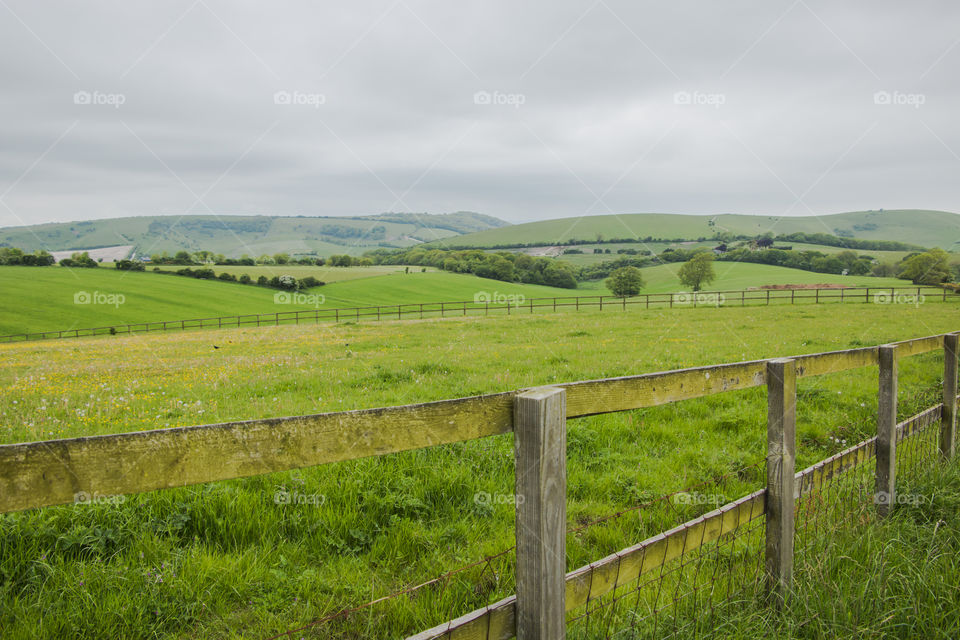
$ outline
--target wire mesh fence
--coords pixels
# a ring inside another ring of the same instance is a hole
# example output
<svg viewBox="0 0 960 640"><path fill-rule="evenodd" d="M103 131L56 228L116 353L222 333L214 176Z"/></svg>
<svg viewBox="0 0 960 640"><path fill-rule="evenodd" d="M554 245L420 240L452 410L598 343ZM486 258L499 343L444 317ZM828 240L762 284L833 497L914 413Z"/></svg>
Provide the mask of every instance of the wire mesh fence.
<svg viewBox="0 0 960 640"><path fill-rule="evenodd" d="M763 573L763 511L760 507L762 492L756 492L733 504L757 503L729 526L720 518L720 533L714 541L706 541L708 529L695 519L661 535L665 539L676 538L679 553L671 553L671 545L657 545L655 536L640 552L638 576L617 574L614 588L599 597L589 599L584 607L568 614L567 637L588 640L607 638L668 638L690 633L696 634L711 627L714 619L732 601L752 591ZM719 510L731 509L729 504Z"/></svg>
<svg viewBox="0 0 960 640"><path fill-rule="evenodd" d="M681 551L675 558L659 557L643 559L658 568L618 586L598 599L590 599L582 609L568 614L568 637L586 640L694 637L708 636L725 615L735 614L742 604L756 604L763 597L765 520L763 509L757 509L720 533L717 539L701 545L703 532L694 519L662 536L680 535L686 539ZM835 533L845 528L862 526L874 518L874 506L883 498L875 492L875 436L797 473L795 519L795 555L798 572L821 561ZM936 405L898 425L897 470L898 484L905 487L938 459L941 407ZM889 499L901 503L924 499L906 490Z"/></svg>
<svg viewBox="0 0 960 640"><path fill-rule="evenodd" d="M607 537L619 539L626 532L643 541L576 570L568 578L567 637L581 640L703 637L745 606L759 606L764 597L765 463L761 461L605 516L570 526L566 535L570 558L596 551ZM448 621L414 637L420 639L450 637L467 616L456 617L474 608L473 618L510 617L508 594L514 589L515 549L511 547L428 580L276 635L268 639L328 637L406 637L410 630ZM863 526L874 517L877 500L875 481L876 437L872 437L796 473L795 552L797 572L818 564L830 549L832 536L845 528ZM934 406L897 425L897 486L909 487L911 481L939 459L941 405ZM480 638L491 639L501 637L489 619ZM901 502L923 498L905 491L892 499Z"/></svg>

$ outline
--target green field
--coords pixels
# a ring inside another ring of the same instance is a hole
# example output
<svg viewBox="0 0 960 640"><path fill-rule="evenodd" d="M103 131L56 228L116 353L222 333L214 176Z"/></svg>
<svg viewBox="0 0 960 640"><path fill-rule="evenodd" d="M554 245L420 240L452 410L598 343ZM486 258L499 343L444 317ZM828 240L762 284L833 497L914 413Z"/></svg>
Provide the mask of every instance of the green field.
<svg viewBox="0 0 960 640"><path fill-rule="evenodd" d="M254 281L261 275L271 278L275 276L290 275L300 279L311 275L324 283L329 283L373 277L399 273L404 273L405 267L401 266L385 265L358 267L346 267L291 265L224 266L220 265L204 265L200 267L190 267L194 269L201 268L212 268L217 274L224 273L229 273L238 277L244 274L250 275ZM162 271L176 271L185 267L180 266L162 265L155 267ZM409 267L410 272L419 272L424 268L429 272L436 272L433 267ZM155 268L150 265L146 270L151 271ZM104 264L107 269L112 265Z"/></svg>
<svg viewBox="0 0 960 640"><path fill-rule="evenodd" d="M800 284L841 284L851 287L911 287L910 281L893 278L879 278L867 276L846 276L823 274L777 266L747 263L717 261L713 264L717 279L712 283L703 287L704 291L738 290L759 287L765 285ZM676 275L683 263L671 263L640 269L646 285L640 293L661 293L687 290L690 288L681 283ZM602 280L581 283L578 291L594 293L599 292L609 293Z"/></svg>
<svg viewBox="0 0 960 640"><path fill-rule="evenodd" d="M575 254L565 253L557 258L578 266L584 266L596 264L622 257L644 257L639 255L631 256L624 254L617 254L617 249L633 249L639 252L645 250L650 251L655 255L660 253L667 248L691 250L698 248L707 248L711 249L717 246L718 242L714 240L705 242L655 243L614 243L579 245L575 248L585 252L581 254ZM884 251L858 250L857 254L868 255L881 262L897 263L911 252L903 251ZM789 246L795 251L815 251L830 255L845 251L844 247L835 247L831 246L791 242L778 245ZM960 254L955 254L954 259L960 259ZM599 253L593 253L593 249L600 249ZM611 250L609 254L603 252L607 249Z"/></svg>
<svg viewBox="0 0 960 640"><path fill-rule="evenodd" d="M123 272L108 268L72 269L57 267L0 267L0 287L9 303L0 308L0 334L72 329L152 321L262 313L272 313L304 309L473 300L476 294L483 291L528 297L570 296L571 290L494 281L469 275L432 271L421 273L419 266L406 275L393 266L388 275L371 276L372 271L349 268L337 273L339 281L309 291L325 298L302 304L278 304L275 299L276 290L231 282L209 281L150 272ZM87 294L92 303L74 304L75 296ZM320 267L303 267L305 275L314 273Z"/></svg>
<svg viewBox="0 0 960 640"><path fill-rule="evenodd" d="M757 236L765 233L786 234L797 232L837 234L841 232L852 233L857 239L892 240L928 247L938 246L949 251L960 251L960 215L947 212L916 210L889 210L881 212L852 212L818 216L784 217L726 214L714 215L691 215L648 213L631 213L564 218L521 224L503 228L480 231L450 240L448 244L481 248L518 243L550 245L574 239L589 241L619 238L706 239L725 231L738 235Z"/></svg>
<svg viewBox="0 0 960 640"><path fill-rule="evenodd" d="M205 638L265 637L423 581L511 546L515 511L510 503L479 503L477 494L510 495L513 485L513 442L508 435L478 441L246 479L129 497L124 503L62 506L0 516L0 629L11 638L108 637ZM705 364L870 345L958 329L952 304L896 308L881 305L733 308L566 314L224 330L0 346L0 442L16 442L429 401L559 382L632 374ZM764 460L766 400L761 388L668 406L581 419L569 423L568 519L573 526ZM514 591L510 556L491 570L472 569L442 589L379 606L296 637L397 638L441 622ZM800 381L798 418L799 468L871 433L876 404L876 369L863 369ZM580 566L698 514L690 505L604 523L568 539L568 569ZM936 353L902 360L900 371L902 417L937 401L942 370ZM282 489L323 497L322 504L277 505L272 496ZM731 486L732 497L751 489L760 479L748 474Z"/></svg>

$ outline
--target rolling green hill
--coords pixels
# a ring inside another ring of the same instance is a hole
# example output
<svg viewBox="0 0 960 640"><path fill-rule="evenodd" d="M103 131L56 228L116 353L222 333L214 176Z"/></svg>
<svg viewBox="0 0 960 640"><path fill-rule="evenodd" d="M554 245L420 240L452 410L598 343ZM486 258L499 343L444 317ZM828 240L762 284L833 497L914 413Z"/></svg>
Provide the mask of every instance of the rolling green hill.
<svg viewBox="0 0 960 640"><path fill-rule="evenodd" d="M714 268L717 278L713 283L704 287L705 291L739 290L766 285L802 284L841 284L851 287L882 287L886 286L907 287L911 286L910 281L891 278L881 278L865 276L846 276L817 273L771 265L731 262L714 262ZM655 293L676 292L690 289L681 283L676 275L683 263L671 263L641 269L645 285L640 293ZM577 291L583 294L608 293L603 281L591 281L582 283Z"/></svg>
<svg viewBox="0 0 960 640"><path fill-rule="evenodd" d="M358 255L377 246L406 247L506 225L499 219L470 212L458 212L446 214L391 213L360 217L293 217L225 215L149 216L38 225L0 229L0 246L18 247L27 251L41 250L54 251L132 245L137 255L149 255L166 251L172 254L179 250L195 251L205 249L231 257L280 253L328 255L337 254Z"/></svg>
<svg viewBox="0 0 960 640"><path fill-rule="evenodd" d="M238 277L244 274L249 275L254 281L261 275L270 278L276 276L289 275L299 279L311 276L327 284L343 281L374 277L404 272L404 266L386 265L347 267L316 266L302 265L263 265L249 266L205 265L205 268L212 268L216 274L229 273ZM149 267L150 272L155 268L164 271L174 272L185 267L172 265L164 265L156 267ZM423 267L409 267L411 271L419 272ZM437 271L432 267L426 267L428 272Z"/></svg>
<svg viewBox="0 0 960 640"><path fill-rule="evenodd" d="M871 240L891 240L929 247L937 246L954 251L960 250L960 215L948 212L917 210L888 210L844 213L819 216L781 217L727 214L711 216L649 213L593 216L547 220L476 232L450 240L446 244L481 248L521 243L550 245L571 240L594 241L599 239L638 238L686 239L711 238L717 233L728 232L737 235L755 236L770 232L775 235L801 232L848 236Z"/></svg>
<svg viewBox="0 0 960 640"><path fill-rule="evenodd" d="M0 288L11 303L0 308L0 335L34 331L59 330L151 321L290 311L316 308L316 304L277 304L274 289L218 281L211 281L147 272L123 272L108 268L72 269L57 267L0 267ZM469 275L411 269L409 275L402 272L351 279L346 279L311 290L310 294L322 294L324 298L320 308L384 305L408 303L473 300L476 294L483 291L508 295L518 294L527 297L546 297L572 295L571 290L501 282Z"/></svg>

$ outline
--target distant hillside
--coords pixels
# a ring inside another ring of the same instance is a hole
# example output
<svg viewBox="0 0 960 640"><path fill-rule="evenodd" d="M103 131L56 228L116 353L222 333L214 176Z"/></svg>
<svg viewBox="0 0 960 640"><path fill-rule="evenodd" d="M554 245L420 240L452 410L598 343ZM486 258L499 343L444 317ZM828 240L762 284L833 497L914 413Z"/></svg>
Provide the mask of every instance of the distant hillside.
<svg viewBox="0 0 960 640"><path fill-rule="evenodd" d="M328 255L337 254L359 254L377 247L405 247L504 226L508 223L493 217L471 212L458 212L446 214L386 213L372 216L342 217L297 217L225 215L149 216L0 228L0 246L13 246L29 251L44 249L51 252L131 245L138 255L205 249L231 257L280 253Z"/></svg>
<svg viewBox="0 0 960 640"><path fill-rule="evenodd" d="M884 210L801 217L778 217L726 214L703 216L655 213L588 216L576 218L564 218L514 225L506 229L490 229L447 240L445 244L466 247L488 247L521 243L549 245L574 240L592 241L618 238L684 240L708 239L723 231L739 235L755 236L770 232L774 235L796 233L820 233L871 240L891 240L928 247L938 246L951 251L960 251L960 215L948 212L919 210Z"/></svg>

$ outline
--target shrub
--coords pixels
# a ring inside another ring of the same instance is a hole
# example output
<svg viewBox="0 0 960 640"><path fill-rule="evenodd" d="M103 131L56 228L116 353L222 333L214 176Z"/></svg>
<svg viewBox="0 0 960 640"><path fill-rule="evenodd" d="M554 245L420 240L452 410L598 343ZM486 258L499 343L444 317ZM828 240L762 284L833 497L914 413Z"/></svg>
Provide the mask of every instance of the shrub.
<svg viewBox="0 0 960 640"><path fill-rule="evenodd" d="M644 285L642 275L639 269L631 266L616 269L604 283L614 296L625 298L638 294Z"/></svg>
<svg viewBox="0 0 960 640"><path fill-rule="evenodd" d="M143 263L139 261L132 260L128 260L124 259L119 261L115 263L115 267L119 270L130 271L144 271L145 267Z"/></svg>
<svg viewBox="0 0 960 640"><path fill-rule="evenodd" d="M66 258L60 261L60 266L86 268L95 268L99 266L99 263L91 258L87 252L78 252L73 254L70 258Z"/></svg>

